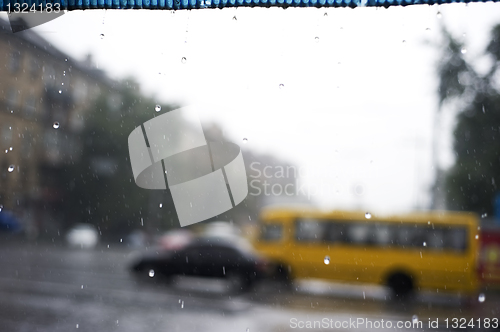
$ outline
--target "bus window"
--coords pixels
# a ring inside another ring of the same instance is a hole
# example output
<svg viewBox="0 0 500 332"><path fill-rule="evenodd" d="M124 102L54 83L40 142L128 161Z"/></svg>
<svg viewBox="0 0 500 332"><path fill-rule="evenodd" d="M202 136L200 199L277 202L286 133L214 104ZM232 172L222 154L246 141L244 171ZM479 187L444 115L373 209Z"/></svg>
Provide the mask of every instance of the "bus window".
<svg viewBox="0 0 500 332"><path fill-rule="evenodd" d="M261 240L266 241L276 241L282 239L283 233L283 226L280 224L267 224L262 226L261 231Z"/></svg>
<svg viewBox="0 0 500 332"><path fill-rule="evenodd" d="M343 243L341 242L346 242L346 225L342 223L336 222L329 222L327 228L326 232L325 241L330 242L334 242L332 243L338 242Z"/></svg>
<svg viewBox="0 0 500 332"><path fill-rule="evenodd" d="M454 251L461 252L465 251L467 246L466 235L466 230L464 227L456 228L451 228L446 230L445 234L445 238L444 245L446 249L450 249Z"/></svg>
<svg viewBox="0 0 500 332"><path fill-rule="evenodd" d="M326 229L327 223L323 222L319 222L311 219L301 219L296 221L295 239L300 242L314 242L318 243L323 241L325 239Z"/></svg>
<svg viewBox="0 0 500 332"><path fill-rule="evenodd" d="M368 224L360 223L353 223L347 226L347 239L349 243L361 245L359 244L368 244L370 241L370 234L372 234L371 230Z"/></svg>
<svg viewBox="0 0 500 332"><path fill-rule="evenodd" d="M379 246L389 246L393 244L394 244L394 232L393 228L386 224L376 224L373 228L373 233L372 231L373 239L373 243Z"/></svg>
<svg viewBox="0 0 500 332"><path fill-rule="evenodd" d="M444 239L445 231L443 228L439 227L435 227L434 229L429 229L428 231L429 233L427 245L430 249L438 250L442 250L444 247Z"/></svg>
<svg viewBox="0 0 500 332"><path fill-rule="evenodd" d="M402 226L398 225L397 227L396 236L396 241L397 245L398 245L405 248L410 246L411 240L410 235L411 237L411 232L412 230L410 226Z"/></svg>
<svg viewBox="0 0 500 332"><path fill-rule="evenodd" d="M427 241L428 233L427 226L409 225L404 228L405 246L412 247L422 247L427 246Z"/></svg>

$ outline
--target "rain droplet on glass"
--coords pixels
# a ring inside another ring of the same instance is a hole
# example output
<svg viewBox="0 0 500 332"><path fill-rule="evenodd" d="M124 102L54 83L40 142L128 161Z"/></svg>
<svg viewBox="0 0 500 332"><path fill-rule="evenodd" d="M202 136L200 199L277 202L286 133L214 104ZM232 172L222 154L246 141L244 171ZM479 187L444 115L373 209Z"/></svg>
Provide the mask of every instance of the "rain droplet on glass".
<svg viewBox="0 0 500 332"><path fill-rule="evenodd" d="M57 91L60 93L58 94L62 94L62 90Z"/></svg>
<svg viewBox="0 0 500 332"><path fill-rule="evenodd" d="M438 11L437 14L437 18L440 19L442 18L442 15L440 11Z"/></svg>
<svg viewBox="0 0 500 332"><path fill-rule="evenodd" d="M237 21L237 17L235 16L233 16L232 20Z"/></svg>
<svg viewBox="0 0 500 332"><path fill-rule="evenodd" d="M478 239L479 237L479 235L475 235L475 239Z"/></svg>
<svg viewBox="0 0 500 332"><path fill-rule="evenodd" d="M159 206L161 209L163 205L162 204L161 202L159 205Z"/></svg>
<svg viewBox="0 0 500 332"><path fill-rule="evenodd" d="M368 219L370 219L372 217L371 213L367 212L365 214L365 218Z"/></svg>
<svg viewBox="0 0 500 332"><path fill-rule="evenodd" d="M100 34L100 38L103 39L104 39L104 34Z"/></svg>
<svg viewBox="0 0 500 332"><path fill-rule="evenodd" d="M319 43L319 37L315 37L315 42L318 43Z"/></svg>
<svg viewBox="0 0 500 332"><path fill-rule="evenodd" d="M156 272L152 269L150 270L149 271L149 277L152 277L150 278L154 277L155 273Z"/></svg>
<svg viewBox="0 0 500 332"><path fill-rule="evenodd" d="M325 256L324 259L324 263L325 265L329 265L330 261L330 257L329 256Z"/></svg>
<svg viewBox="0 0 500 332"><path fill-rule="evenodd" d="M418 324L418 317L417 315L413 315L412 318L412 323L414 324Z"/></svg>
<svg viewBox="0 0 500 332"><path fill-rule="evenodd" d="M57 121L53 123L53 127L54 129L58 129L60 126L59 121L58 123Z"/></svg>
<svg viewBox="0 0 500 332"><path fill-rule="evenodd" d="M157 112L161 111L161 106L160 105L156 105L155 107L155 111Z"/></svg>
<svg viewBox="0 0 500 332"><path fill-rule="evenodd" d="M483 213L481 216L481 218L483 218L487 217L487 213Z"/></svg>
<svg viewBox="0 0 500 332"><path fill-rule="evenodd" d="M284 88L284 84L279 84L279 88L282 89Z"/></svg>
<svg viewBox="0 0 500 332"><path fill-rule="evenodd" d="M243 138L243 142L245 145L248 141L248 139L247 138Z"/></svg>
<svg viewBox="0 0 500 332"><path fill-rule="evenodd" d="M482 303L485 301L485 297L484 293L480 293L478 299L479 302Z"/></svg>
<svg viewBox="0 0 500 332"><path fill-rule="evenodd" d="M187 58L186 57L182 57L181 59L181 63L185 64L187 62Z"/></svg>
<svg viewBox="0 0 500 332"><path fill-rule="evenodd" d="M464 46L462 49L461 47L461 52L462 54L466 54L467 52L467 50Z"/></svg>
<svg viewBox="0 0 500 332"><path fill-rule="evenodd" d="M8 172L10 172L10 173L14 171L15 167L14 165L10 165L8 168Z"/></svg>
<svg viewBox="0 0 500 332"><path fill-rule="evenodd" d="M427 243L425 242L423 242L423 246L426 247L427 245Z"/></svg>

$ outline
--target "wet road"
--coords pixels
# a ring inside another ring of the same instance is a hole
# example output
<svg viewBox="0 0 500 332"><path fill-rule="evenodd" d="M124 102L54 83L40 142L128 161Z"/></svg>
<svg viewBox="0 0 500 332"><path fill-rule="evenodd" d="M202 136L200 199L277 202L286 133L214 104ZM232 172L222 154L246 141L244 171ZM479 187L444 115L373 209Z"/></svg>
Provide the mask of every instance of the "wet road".
<svg viewBox="0 0 500 332"><path fill-rule="evenodd" d="M188 331L220 332L231 331L270 332L299 330L300 321L305 327L309 321L347 322L360 319L390 322L394 324L398 321L411 321L413 315L417 315L425 330L429 317L433 320L440 317L440 328L431 331L446 330L442 319L456 317L462 318L500 317L498 296L488 294L485 302L468 305L458 297L427 294L421 295L406 304L396 304L387 299L388 293L383 288L343 286L314 282L297 282L295 291L291 292L271 282L264 283L248 294L240 295L231 294L223 281L208 281L197 279L179 279L171 286L156 283L154 278L147 280L138 279L128 273L127 265L131 258L131 251L122 246L104 246L94 250L75 250L48 244L19 244L3 241L0 245L0 331L40 331L44 332L71 331ZM344 323L344 327L328 329L324 327L309 328L302 331L345 330L365 331L372 329L362 324L354 326ZM423 329L387 327L376 330L414 331Z"/></svg>

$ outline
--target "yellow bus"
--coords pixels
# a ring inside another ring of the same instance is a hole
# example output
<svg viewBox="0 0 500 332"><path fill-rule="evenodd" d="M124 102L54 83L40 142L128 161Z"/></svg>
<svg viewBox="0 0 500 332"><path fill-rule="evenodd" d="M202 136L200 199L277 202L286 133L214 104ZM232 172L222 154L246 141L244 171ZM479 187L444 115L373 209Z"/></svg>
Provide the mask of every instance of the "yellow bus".
<svg viewBox="0 0 500 332"><path fill-rule="evenodd" d="M478 219L473 213L443 212L419 213L386 217L378 217L367 213L342 211L325 212L303 209L273 208L263 210L260 220L260 233L254 244L257 250L276 264L277 274L285 280L308 278L316 278L334 281L377 284L390 287L396 296L403 297L416 290L453 291L471 295L476 292L478 284L476 272L476 265L478 245Z"/></svg>

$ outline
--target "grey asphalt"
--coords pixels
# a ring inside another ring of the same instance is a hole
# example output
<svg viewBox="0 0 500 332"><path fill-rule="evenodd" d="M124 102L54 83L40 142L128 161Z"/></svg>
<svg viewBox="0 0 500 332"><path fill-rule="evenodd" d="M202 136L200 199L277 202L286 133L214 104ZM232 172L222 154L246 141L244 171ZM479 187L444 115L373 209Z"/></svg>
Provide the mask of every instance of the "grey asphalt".
<svg viewBox="0 0 500 332"><path fill-rule="evenodd" d="M422 323L423 328L380 328L376 330L427 330L428 319L440 318L440 327L431 331L447 330L443 324L445 318L458 318L500 317L498 296L487 294L485 303L469 303L454 295L447 296L428 294L419 295L406 304L396 303L387 299L390 295L385 289L365 286L347 286L308 281L296 283L294 292L272 282L264 282L249 293L241 295L229 293L225 282L183 278L177 280L171 285L164 285L155 278L136 278L128 272L127 268L134 251L118 244L102 245L92 250L77 250L50 243L22 243L2 240L0 244L0 332L21 331L31 332L86 331L142 331L223 332L227 331L256 332L348 330L357 331L373 330L368 326L347 324L340 328L318 327L300 329L297 324L312 321L346 322L361 319L376 321L411 321L415 314Z"/></svg>

